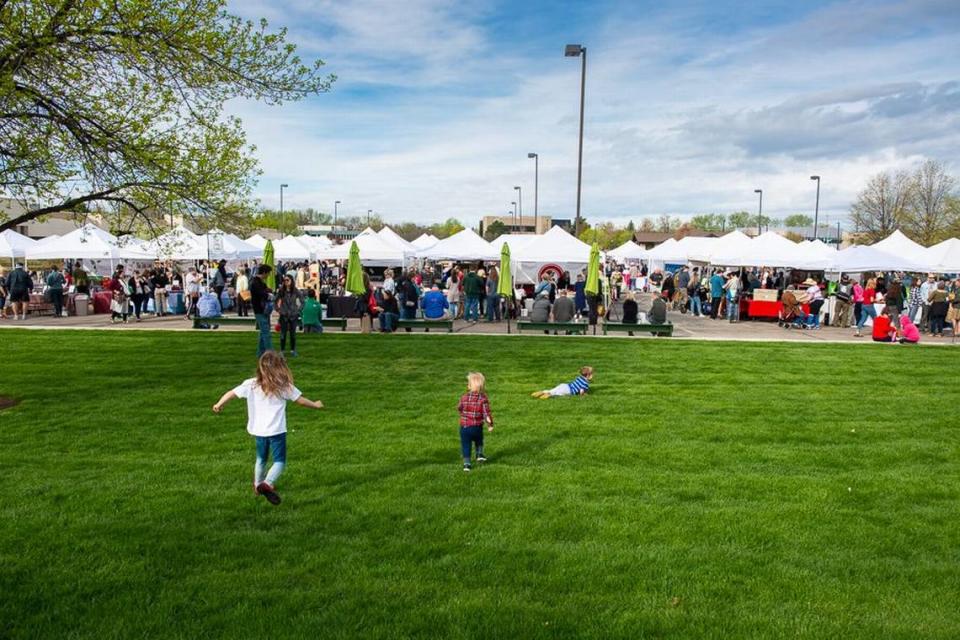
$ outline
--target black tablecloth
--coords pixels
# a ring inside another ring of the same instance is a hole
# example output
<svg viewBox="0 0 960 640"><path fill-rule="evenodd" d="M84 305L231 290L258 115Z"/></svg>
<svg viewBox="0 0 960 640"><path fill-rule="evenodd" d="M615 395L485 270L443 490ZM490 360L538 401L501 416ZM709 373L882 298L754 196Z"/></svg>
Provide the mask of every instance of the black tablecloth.
<svg viewBox="0 0 960 640"><path fill-rule="evenodd" d="M329 296L326 301L327 308L326 311L326 317L331 318L337 318L341 317L356 318L361 317L356 308L357 298L353 296Z"/></svg>

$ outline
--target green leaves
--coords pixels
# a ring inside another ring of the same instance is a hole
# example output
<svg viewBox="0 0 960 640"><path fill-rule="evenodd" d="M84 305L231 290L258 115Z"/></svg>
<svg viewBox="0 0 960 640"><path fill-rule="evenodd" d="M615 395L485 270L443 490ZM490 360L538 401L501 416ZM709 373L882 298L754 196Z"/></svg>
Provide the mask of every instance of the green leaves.
<svg viewBox="0 0 960 640"><path fill-rule="evenodd" d="M285 29L272 34L263 19L257 25L227 14L223 0L82 0L71 4L39 0L28 3L0 3L0 187L32 207L24 217L0 223L2 229L52 211L70 209L82 202L102 202L146 219L172 209L207 218L208 225L233 226L224 216L236 216L249 202L257 166L239 120L223 116L225 101L240 97L276 104L329 90L334 77L321 75L322 60L306 67L285 38Z"/></svg>

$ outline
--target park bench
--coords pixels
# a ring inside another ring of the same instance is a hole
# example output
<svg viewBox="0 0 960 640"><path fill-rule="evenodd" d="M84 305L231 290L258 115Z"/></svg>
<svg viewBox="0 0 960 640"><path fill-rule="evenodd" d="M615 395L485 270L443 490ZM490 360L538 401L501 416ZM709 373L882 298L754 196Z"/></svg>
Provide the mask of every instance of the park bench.
<svg viewBox="0 0 960 640"><path fill-rule="evenodd" d="M628 332L631 336L635 333L651 333L655 336L662 337L667 337L672 336L674 326L670 323L662 324L632 324L616 322L604 322L602 326L603 334L606 335L608 331L621 332Z"/></svg>
<svg viewBox="0 0 960 640"><path fill-rule="evenodd" d="M232 316L221 316L212 318L193 318L193 328L200 328L201 324L212 325L210 324L227 325L248 325L253 328L256 322L255 318L250 316L246 317ZM341 331L345 331L347 327L347 319L343 317L335 318L321 318L320 323L325 328L340 328Z"/></svg>
<svg viewBox="0 0 960 640"><path fill-rule="evenodd" d="M445 329L448 333L453 331L453 320L449 319L401 319L397 320L397 328L408 330L419 328L427 332L432 328L439 329Z"/></svg>
<svg viewBox="0 0 960 640"><path fill-rule="evenodd" d="M524 329L537 331L538 330L547 331L566 332L576 334L586 334L590 326L586 323L580 322L545 322L523 321L517 321L518 332L522 333Z"/></svg>

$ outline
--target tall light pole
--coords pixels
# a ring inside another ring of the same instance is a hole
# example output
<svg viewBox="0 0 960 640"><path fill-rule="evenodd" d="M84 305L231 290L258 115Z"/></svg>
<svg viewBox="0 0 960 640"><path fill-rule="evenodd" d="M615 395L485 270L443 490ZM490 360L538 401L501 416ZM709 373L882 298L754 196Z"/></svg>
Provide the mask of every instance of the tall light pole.
<svg viewBox="0 0 960 640"><path fill-rule="evenodd" d="M372 209L368 209L367 214L367 225L369 228L371 215L373 210Z"/></svg>
<svg viewBox="0 0 960 640"><path fill-rule="evenodd" d="M514 186L514 188L518 194L518 223L522 225L522 191L520 186Z"/></svg>
<svg viewBox="0 0 960 640"><path fill-rule="evenodd" d="M814 226L813 233L814 231L814 240L816 240L818 236L818 220L819 202L820 180L820 175L809 176L811 180L815 180L817 184L816 193L815 215Z"/></svg>
<svg viewBox="0 0 960 640"><path fill-rule="evenodd" d="M512 231L515 232L517 231L517 202L513 201L511 203L512 207L513 229Z"/></svg>
<svg viewBox="0 0 960 640"><path fill-rule="evenodd" d="M575 228L575 236L579 237L581 218L581 202L582 168L583 140L584 120L585 86L586 64L587 49L581 45L577 44L568 44L565 48L565 57L582 57L581 87L580 106L579 131L578 169L577 186L577 194Z"/></svg>
<svg viewBox="0 0 960 640"><path fill-rule="evenodd" d="M337 224L338 212L338 205L342 202L336 199L335 204L334 222L333 226L335 230L335 228Z"/></svg>
<svg viewBox="0 0 960 640"><path fill-rule="evenodd" d="M537 153L530 152L527 157L535 160L535 196L534 227L534 234L536 234L538 229L538 162L539 158Z"/></svg>
<svg viewBox="0 0 960 640"><path fill-rule="evenodd" d="M758 225L758 236L761 235L762 231L761 227L762 223L762 203L763 193L762 189L755 189L754 192L759 194L759 202Z"/></svg>

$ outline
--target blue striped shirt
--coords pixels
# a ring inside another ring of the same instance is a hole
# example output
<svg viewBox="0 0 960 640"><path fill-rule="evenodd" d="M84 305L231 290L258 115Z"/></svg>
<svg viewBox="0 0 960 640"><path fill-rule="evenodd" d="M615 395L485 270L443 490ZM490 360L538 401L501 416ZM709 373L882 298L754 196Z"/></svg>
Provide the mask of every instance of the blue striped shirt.
<svg viewBox="0 0 960 640"><path fill-rule="evenodd" d="M589 388L589 382L584 376L580 375L573 381L568 385L572 395L579 395L581 391L586 392Z"/></svg>

